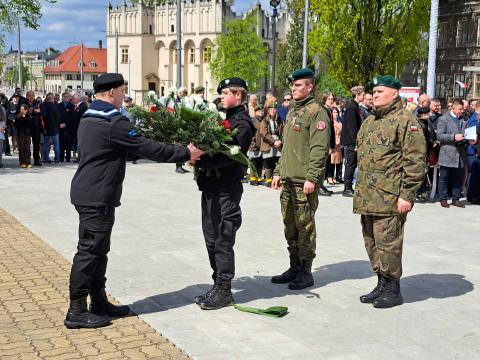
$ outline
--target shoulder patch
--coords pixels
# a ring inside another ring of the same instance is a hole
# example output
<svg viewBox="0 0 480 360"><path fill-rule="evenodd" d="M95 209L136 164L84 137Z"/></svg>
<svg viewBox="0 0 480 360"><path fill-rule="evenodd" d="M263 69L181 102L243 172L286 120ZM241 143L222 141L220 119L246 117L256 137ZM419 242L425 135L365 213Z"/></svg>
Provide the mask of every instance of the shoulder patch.
<svg viewBox="0 0 480 360"><path fill-rule="evenodd" d="M410 131L418 131L418 127L414 125L411 125L410 127Z"/></svg>
<svg viewBox="0 0 480 360"><path fill-rule="evenodd" d="M317 129L321 131L325 129L326 126L324 121L318 121L315 126L316 128Z"/></svg>
<svg viewBox="0 0 480 360"><path fill-rule="evenodd" d="M137 129L131 129L128 134L128 136L133 138L134 137L138 136L139 135L137 131L135 130Z"/></svg>

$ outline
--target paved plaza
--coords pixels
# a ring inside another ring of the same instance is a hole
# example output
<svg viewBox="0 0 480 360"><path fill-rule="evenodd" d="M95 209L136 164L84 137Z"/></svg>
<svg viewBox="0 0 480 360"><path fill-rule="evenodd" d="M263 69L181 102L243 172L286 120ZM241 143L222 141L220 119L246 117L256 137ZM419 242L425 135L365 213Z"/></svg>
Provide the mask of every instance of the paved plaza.
<svg viewBox="0 0 480 360"><path fill-rule="evenodd" d="M300 291L289 291L286 285L270 284L270 277L285 270L288 260L279 208L279 191L246 185L242 201L243 223L236 240L236 278L233 284L236 302L256 307L288 306L289 314L282 318L271 318L240 312L231 307L215 311L202 311L192 301L193 297L207 290L212 282L201 229L200 196L191 174L179 175L174 173L174 165L140 161L138 165L128 164L121 207L117 209L109 261L107 291L121 304L130 304L139 317L192 358L218 360L243 359L480 359L480 240L480 207L467 205L465 209L442 209L439 204L417 204L406 225L402 287L405 304L391 309L377 309L359 302L358 296L369 291L376 283L363 246L359 216L352 213L352 199L340 196L341 186L329 187L338 193L329 198L321 197L317 216L317 256L314 262L315 287ZM78 217L69 200L70 182L77 164L45 166L28 170L18 169L18 160L5 157L6 168L0 170L0 206L40 239L57 251L70 263L76 248ZM50 282L60 275L52 271ZM65 302L61 310L67 309L66 297L61 297ZM102 337L100 329L92 331ZM114 320L115 325L125 320ZM29 261L26 255L21 261Z"/></svg>

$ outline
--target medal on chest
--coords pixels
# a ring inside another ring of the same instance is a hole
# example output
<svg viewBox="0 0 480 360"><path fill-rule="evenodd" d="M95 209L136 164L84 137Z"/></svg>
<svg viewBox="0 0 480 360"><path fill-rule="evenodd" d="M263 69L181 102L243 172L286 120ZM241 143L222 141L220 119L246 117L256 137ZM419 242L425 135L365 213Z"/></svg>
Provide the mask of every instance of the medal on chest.
<svg viewBox="0 0 480 360"><path fill-rule="evenodd" d="M301 124L299 123L297 123L297 117L293 117L290 123L293 130L297 132L300 132L301 130Z"/></svg>

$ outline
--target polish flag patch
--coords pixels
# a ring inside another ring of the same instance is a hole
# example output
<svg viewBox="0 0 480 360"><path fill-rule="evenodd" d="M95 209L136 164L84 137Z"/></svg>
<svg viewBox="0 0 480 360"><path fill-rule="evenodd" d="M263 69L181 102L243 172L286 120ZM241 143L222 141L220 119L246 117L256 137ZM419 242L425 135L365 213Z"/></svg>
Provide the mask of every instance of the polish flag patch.
<svg viewBox="0 0 480 360"><path fill-rule="evenodd" d="M325 129L326 125L325 126L325 122L321 121L318 121L315 126L316 126L317 129L321 131Z"/></svg>
<svg viewBox="0 0 480 360"><path fill-rule="evenodd" d="M411 126L410 127L410 131L418 131L418 127L413 125Z"/></svg>

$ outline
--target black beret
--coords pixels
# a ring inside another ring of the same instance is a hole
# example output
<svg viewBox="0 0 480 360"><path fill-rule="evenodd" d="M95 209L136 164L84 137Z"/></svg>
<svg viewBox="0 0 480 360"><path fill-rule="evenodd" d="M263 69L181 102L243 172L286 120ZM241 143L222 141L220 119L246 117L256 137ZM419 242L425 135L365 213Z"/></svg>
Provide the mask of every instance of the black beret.
<svg viewBox="0 0 480 360"><path fill-rule="evenodd" d="M311 69L307 68L302 68L304 69L300 69L293 72L288 76L288 79L290 82L296 80L310 78L314 78L315 74L314 73Z"/></svg>
<svg viewBox="0 0 480 360"><path fill-rule="evenodd" d="M108 91L111 89L116 88L124 84L124 79L122 75L123 74L113 73L105 73L107 74L100 75L95 81L93 85L95 93L103 92L104 91Z"/></svg>
<svg viewBox="0 0 480 360"><path fill-rule="evenodd" d="M379 86L383 86L396 89L397 90L401 89L402 85L400 81L394 77L390 75L380 75L374 78L373 77L372 83L373 87Z"/></svg>
<svg viewBox="0 0 480 360"><path fill-rule="evenodd" d="M87 91L86 90L85 95L90 96L92 96L93 95L91 91Z"/></svg>
<svg viewBox="0 0 480 360"><path fill-rule="evenodd" d="M423 114L430 113L430 108L428 107L419 107L415 110L417 110L417 114Z"/></svg>
<svg viewBox="0 0 480 360"><path fill-rule="evenodd" d="M221 94L222 90L229 87L239 87L243 88L247 91L248 91L248 87L246 81L240 78L236 77L230 77L232 78L228 78L221 81L218 86L217 89L218 94Z"/></svg>

